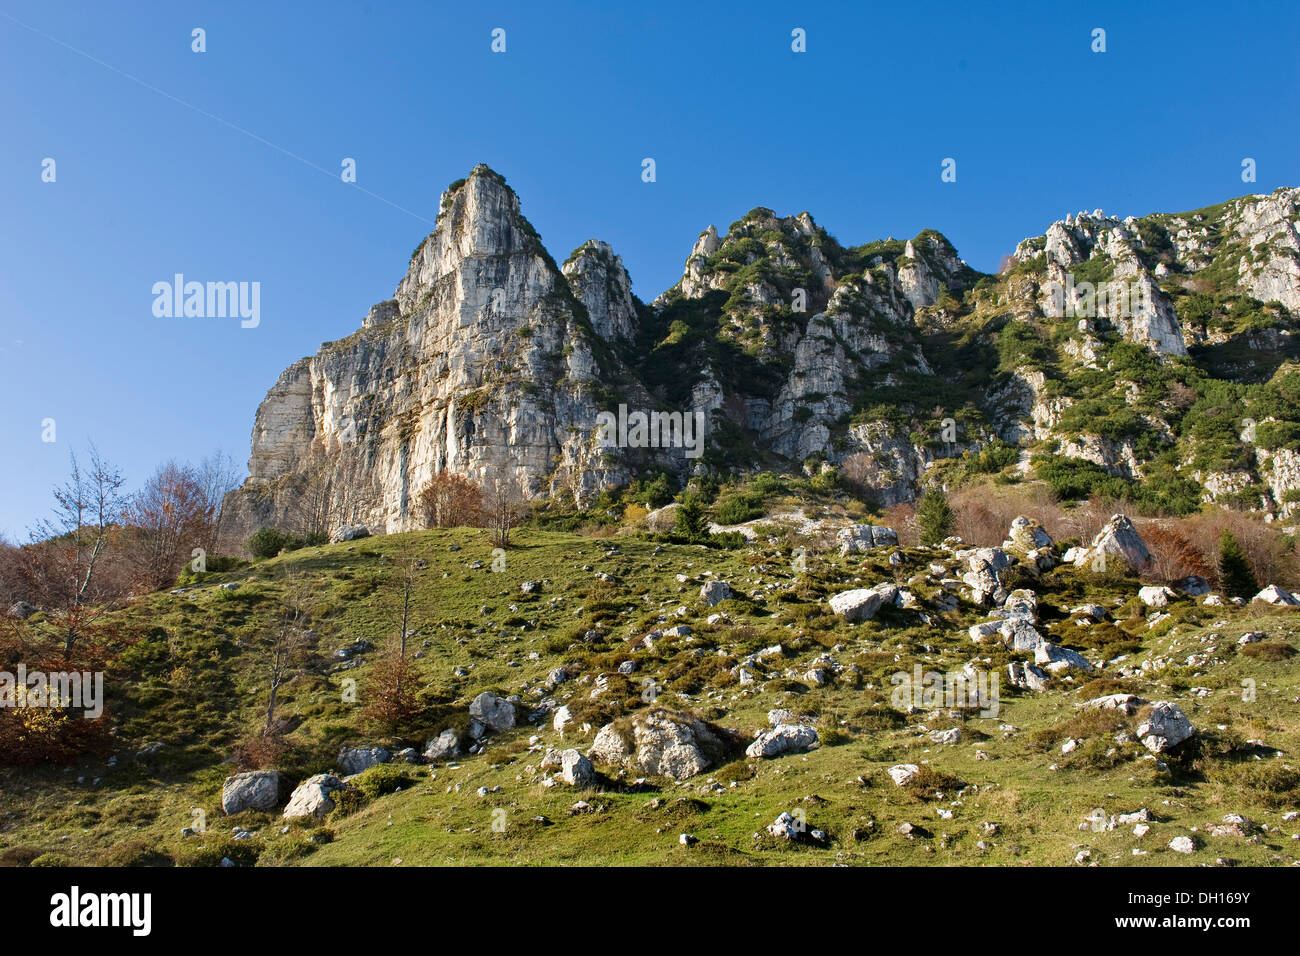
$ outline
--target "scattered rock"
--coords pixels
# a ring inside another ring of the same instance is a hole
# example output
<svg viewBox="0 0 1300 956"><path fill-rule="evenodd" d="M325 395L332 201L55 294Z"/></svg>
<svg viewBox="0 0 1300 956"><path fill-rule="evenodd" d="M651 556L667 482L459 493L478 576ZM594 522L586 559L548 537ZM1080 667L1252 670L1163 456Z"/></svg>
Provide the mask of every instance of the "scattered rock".
<svg viewBox="0 0 1300 956"><path fill-rule="evenodd" d="M449 761L455 758L461 754L461 744L456 733L453 729L449 728L444 730L436 737L430 739L425 743L424 758L431 762Z"/></svg>
<svg viewBox="0 0 1300 956"><path fill-rule="evenodd" d="M334 809L334 803L330 796L333 792L344 789L345 785L339 778L331 774L318 774L308 779L295 788L283 813L283 819L293 819L307 817L322 819Z"/></svg>
<svg viewBox="0 0 1300 956"><path fill-rule="evenodd" d="M571 749L561 752L561 778L566 784L581 789L587 789L595 786L596 778L594 768L590 760L576 749Z"/></svg>
<svg viewBox="0 0 1300 956"><path fill-rule="evenodd" d="M1001 622L999 630L1008 649L1021 652L1037 651L1044 643L1044 639L1034 626L1026 620L1016 618Z"/></svg>
<svg viewBox="0 0 1300 956"><path fill-rule="evenodd" d="M1043 641L1035 650L1035 662L1043 666L1050 672L1054 673L1070 669L1075 669L1087 672L1094 670L1094 666L1078 652Z"/></svg>
<svg viewBox="0 0 1300 956"><path fill-rule="evenodd" d="M8 607L8 612L9 616L22 620L26 619L39 610L33 605L28 602L19 600Z"/></svg>
<svg viewBox="0 0 1300 956"><path fill-rule="evenodd" d="M1047 690L1050 679L1049 674L1032 664L1024 664L1017 662L1011 662L1007 667L1009 683L1018 688L1038 692Z"/></svg>
<svg viewBox="0 0 1300 956"><path fill-rule="evenodd" d="M1269 585L1252 598L1252 602L1260 602L1278 606L1300 606L1300 600L1290 593L1276 585Z"/></svg>
<svg viewBox="0 0 1300 956"><path fill-rule="evenodd" d="M586 755L594 762L607 765L632 765L645 775L670 777L677 780L689 778L715 765L738 749L739 739L735 732L706 722L689 714L659 708L635 714L629 725L608 724L599 731Z"/></svg>
<svg viewBox="0 0 1300 956"><path fill-rule="evenodd" d="M381 747L361 748L345 747L340 750L337 760L338 765L346 776L360 773L374 765L391 762L391 753L386 749Z"/></svg>
<svg viewBox="0 0 1300 956"><path fill-rule="evenodd" d="M1102 564L1110 557L1118 558L1128 564L1134 571L1143 572L1150 569L1153 559L1144 541L1128 517L1120 513L1111 517L1105 526L1095 537L1090 547L1076 550L1073 561L1076 567L1097 563L1099 558Z"/></svg>
<svg viewBox="0 0 1300 956"><path fill-rule="evenodd" d="M1187 836L1180 836L1172 839L1169 844L1169 848L1175 852L1183 854L1190 854L1197 848L1192 838Z"/></svg>
<svg viewBox="0 0 1300 956"><path fill-rule="evenodd" d="M856 524L837 532L837 538L840 542L841 555L846 555L865 552L877 547L898 546L898 537L896 531L887 527L862 524Z"/></svg>
<svg viewBox="0 0 1300 956"><path fill-rule="evenodd" d="M745 751L747 757L770 759L790 753L804 752L818 743L818 735L815 729L804 725L782 724L768 730L761 731Z"/></svg>
<svg viewBox="0 0 1300 956"><path fill-rule="evenodd" d="M1137 734L1147 748L1154 753L1163 753L1195 735L1196 730L1178 705L1174 703L1161 701L1152 704L1151 709L1137 730Z"/></svg>
<svg viewBox="0 0 1300 956"><path fill-rule="evenodd" d="M857 623L872 619L884 604L893 602L899 592L897 586L889 582L885 582L868 589L855 589L839 593L830 598L829 602L832 612L844 618L846 622Z"/></svg>
<svg viewBox="0 0 1300 956"><path fill-rule="evenodd" d="M1143 604L1149 607L1163 608L1167 606L1170 599L1176 597L1176 592L1167 586L1145 586L1139 589L1138 595Z"/></svg>
<svg viewBox="0 0 1300 956"><path fill-rule="evenodd" d="M700 595L706 606L712 607L733 597L732 589L727 582L719 580L710 580L703 585L700 590Z"/></svg>
<svg viewBox="0 0 1300 956"><path fill-rule="evenodd" d="M225 779L222 794L222 809L229 816L249 809L258 810L269 810L274 808L279 802L280 776L278 771L259 770L239 773Z"/></svg>
<svg viewBox="0 0 1300 956"><path fill-rule="evenodd" d="M512 701L502 698L490 691L485 691L476 696L469 707L469 714L492 731L499 732L514 728L516 721L516 707Z"/></svg>
<svg viewBox="0 0 1300 956"><path fill-rule="evenodd" d="M1127 693L1117 693L1119 694L1106 695L1086 701L1082 706L1087 709L1104 710L1117 710L1129 716L1135 713L1146 702L1137 696Z"/></svg>
<svg viewBox="0 0 1300 956"><path fill-rule="evenodd" d="M920 769L918 765L914 764L901 764L889 768L887 772L897 787L905 785L909 782L919 773Z"/></svg>
<svg viewBox="0 0 1300 956"><path fill-rule="evenodd" d="M1198 575L1190 575L1171 582L1170 586L1176 591L1191 596L1201 596L1210 593L1210 585L1206 578Z"/></svg>

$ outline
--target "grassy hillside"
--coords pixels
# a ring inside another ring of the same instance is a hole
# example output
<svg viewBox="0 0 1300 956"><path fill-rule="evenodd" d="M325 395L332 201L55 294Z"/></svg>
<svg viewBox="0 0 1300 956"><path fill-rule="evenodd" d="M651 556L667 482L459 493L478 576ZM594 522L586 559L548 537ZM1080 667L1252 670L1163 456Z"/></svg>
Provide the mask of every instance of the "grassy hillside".
<svg viewBox="0 0 1300 956"><path fill-rule="evenodd" d="M893 568L886 548L864 555L808 554L803 572L790 553L758 546L728 551L624 537L601 539L543 531L523 532L498 573L486 531L422 531L298 551L205 579L183 594L152 594L115 613L114 622L134 639L107 678L115 731L112 753L63 768L0 770L0 858L8 863L143 864L401 864L1064 864L1086 849L1102 864L1289 864L1300 858L1300 825L1281 816L1300 807L1300 668L1294 656L1300 613L1258 606L1214 608L1181 597L1165 620L1148 627L1134 577L1013 568L1011 584L1038 592L1041 632L1095 660L1169 661L1138 679L1056 677L1043 695L1014 690L1005 678L1012 654L996 643L973 644L965 629L987 613L964 601L944 611L945 571L931 572L930 562L956 563L945 549L903 549L905 564ZM260 729L266 702L267 638L278 626L287 593L305 585L314 646L303 672L281 696L291 746L274 763L293 782L331 770L344 743L417 747L446 726L465 727L468 701L485 689L518 694L537 716L450 765L391 765L366 772L355 795L323 822L287 827L276 814L223 815L220 792L236 745ZM589 791L541 784L545 749L586 748L603 723L652 706L645 698L739 731L747 742L778 706L813 719L822 740L812 752L765 760L738 758L683 783L599 768L603 785ZM357 679L363 697L372 662L399 630L402 558L412 552L428 563L417 572L410 621L423 711L393 738L377 734L344 696L345 680ZM891 675L914 667L953 673L969 662L1002 675L1000 714L903 713L891 706ZM1081 715L1077 703L1120 690L1178 703L1201 732L1178 753L1155 759L1139 743L1114 741L1137 717ZM841 590L896 579L917 594L916 610L886 608L874 621L850 626L830 613L826 599ZM784 810L827 834L823 845L792 843L765 833ZM1107 815L1150 809L1150 832L1138 839L1129 824L1098 833L1087 821L1098 807ZM1269 828L1242 836L1211 836L1206 829L1233 812ZM748 654L781 644L752 683L741 685L732 669ZM730 582L738 597L706 609L698 591L710 575ZM1068 611L1086 600L1107 606L1115 622L1081 627ZM826 653L845 669L821 687L803 676ZM647 632L680 622L694 633L632 649ZM568 704L576 716L563 737L554 730L544 703ZM903 762L925 768L912 785L896 787L885 770ZM335 654L360 639L374 645L355 666ZM1167 850L1171 838L1187 835L1198 842L1189 856ZM939 745L928 734L960 727L961 743ZM552 691L542 685L559 665L574 675ZM1248 630L1268 635L1260 644L1237 644ZM537 594L521 593L524 581L543 582ZM1243 681L1254 681L1255 699L1243 700ZM616 670L627 659L639 664L631 676ZM592 700L596 680L603 673L608 687ZM181 836L205 819L208 832ZM235 840L235 825L255 835Z"/></svg>

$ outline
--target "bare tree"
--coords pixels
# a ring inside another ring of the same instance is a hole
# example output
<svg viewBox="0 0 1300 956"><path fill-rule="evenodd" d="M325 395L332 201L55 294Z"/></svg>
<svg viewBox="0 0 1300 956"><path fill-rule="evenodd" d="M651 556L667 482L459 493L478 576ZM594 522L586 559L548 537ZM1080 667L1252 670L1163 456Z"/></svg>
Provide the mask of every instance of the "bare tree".
<svg viewBox="0 0 1300 956"><path fill-rule="evenodd" d="M89 470L83 471L74 452L71 457L71 475L69 481L54 490L55 503L54 518L40 522L32 534L33 544L45 539L57 547L61 560L52 563L50 572L63 578L62 585L50 589L60 594L64 633L64 658L69 657L85 618L83 607L93 594L101 561L110 543L111 535L120 522L126 502L121 490L125 480L121 472L107 461L92 442L89 447Z"/></svg>
<svg viewBox="0 0 1300 956"><path fill-rule="evenodd" d="M419 494L416 503L417 518L425 528L447 528L472 525L476 525L482 520L484 491L471 480L461 475L445 470L437 473Z"/></svg>
<svg viewBox="0 0 1300 956"><path fill-rule="evenodd" d="M221 552L221 535L224 511L224 500L229 493L239 486L243 471L226 452L219 450L213 454L204 458L197 468L197 478L203 498L207 505L210 515L205 546L208 552L215 554Z"/></svg>
<svg viewBox="0 0 1300 956"><path fill-rule="evenodd" d="M207 542L212 516L212 504L200 472L191 466L168 462L159 467L127 504L124 517L134 537L133 558L137 581L153 590L171 582L188 557L195 542Z"/></svg>
<svg viewBox="0 0 1300 956"><path fill-rule="evenodd" d="M407 544L399 549L394 561L394 576L402 591L399 640L399 656L405 657L408 637L410 629L413 593L421 571L427 563Z"/></svg>
<svg viewBox="0 0 1300 956"><path fill-rule="evenodd" d="M296 531L309 541L328 540L333 525L336 520L335 509L335 484L329 468L325 463L318 463L307 472L303 482L303 488L297 500Z"/></svg>
<svg viewBox="0 0 1300 956"><path fill-rule="evenodd" d="M486 482L484 495L488 524L492 532L493 546L504 549L510 547L511 533L523 518L524 497L517 481L504 475L500 475Z"/></svg>
<svg viewBox="0 0 1300 956"><path fill-rule="evenodd" d="M279 730L276 715L281 689L296 677L302 668L310 641L310 634L307 628L308 618L306 607L307 592L303 582L293 581L284 597L279 624L267 646L268 695L262 737L278 736Z"/></svg>

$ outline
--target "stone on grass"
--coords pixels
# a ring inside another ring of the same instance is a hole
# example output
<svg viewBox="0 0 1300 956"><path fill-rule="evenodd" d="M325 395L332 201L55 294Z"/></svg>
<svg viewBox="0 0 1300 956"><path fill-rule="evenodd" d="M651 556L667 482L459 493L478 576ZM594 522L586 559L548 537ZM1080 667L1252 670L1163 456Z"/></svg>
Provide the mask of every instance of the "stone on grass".
<svg viewBox="0 0 1300 956"><path fill-rule="evenodd" d="M1195 735L1196 729L1177 704L1163 701L1153 703L1150 710L1137 730L1137 735L1148 749L1154 753L1163 753Z"/></svg>
<svg viewBox="0 0 1300 956"><path fill-rule="evenodd" d="M318 774L309 778L295 788L283 813L283 818L287 820L307 817L321 819L328 815L335 805L331 795L335 792L344 789L346 785L336 776L331 774Z"/></svg>
<svg viewBox="0 0 1300 956"><path fill-rule="evenodd" d="M748 757L770 759L790 753L804 752L816 744L819 738L815 729L804 725L782 724L761 732L747 748L745 752Z"/></svg>
<svg viewBox="0 0 1300 956"><path fill-rule="evenodd" d="M516 721L516 707L512 701L502 698L490 691L485 691L476 696L469 707L469 712L472 717L482 722L484 726L493 731L499 732L513 728Z"/></svg>
<svg viewBox="0 0 1300 956"><path fill-rule="evenodd" d="M279 803L280 775L278 771L268 770L242 772L226 778L222 792L222 809L228 816L247 810L271 810Z"/></svg>

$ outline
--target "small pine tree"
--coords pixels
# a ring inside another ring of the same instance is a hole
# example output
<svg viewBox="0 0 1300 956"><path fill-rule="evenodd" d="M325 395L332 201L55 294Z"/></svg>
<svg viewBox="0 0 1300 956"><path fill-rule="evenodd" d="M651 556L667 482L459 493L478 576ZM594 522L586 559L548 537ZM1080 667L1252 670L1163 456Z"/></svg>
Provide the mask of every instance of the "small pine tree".
<svg viewBox="0 0 1300 956"><path fill-rule="evenodd" d="M1230 531L1224 530L1221 536L1217 564L1217 571L1220 587L1227 596L1249 599L1260 590L1260 586L1240 546Z"/></svg>
<svg viewBox="0 0 1300 956"><path fill-rule="evenodd" d="M689 542L698 542L707 539L709 533L704 508L697 494L689 493L684 496L680 506L675 512L673 534L683 538Z"/></svg>
<svg viewBox="0 0 1300 956"><path fill-rule="evenodd" d="M917 511L917 519L920 531L920 544L925 545L936 545L942 542L950 533L955 520L955 514L941 488L931 487L924 492L919 501Z"/></svg>

